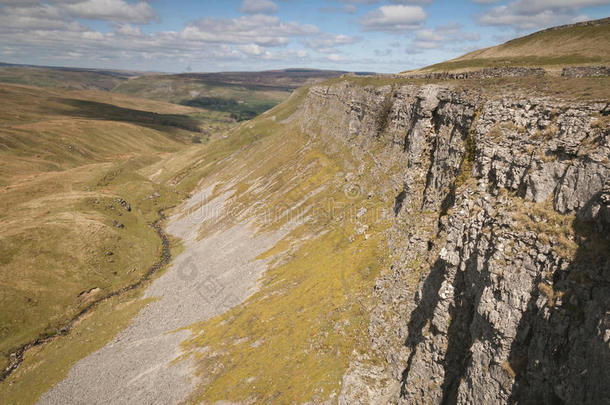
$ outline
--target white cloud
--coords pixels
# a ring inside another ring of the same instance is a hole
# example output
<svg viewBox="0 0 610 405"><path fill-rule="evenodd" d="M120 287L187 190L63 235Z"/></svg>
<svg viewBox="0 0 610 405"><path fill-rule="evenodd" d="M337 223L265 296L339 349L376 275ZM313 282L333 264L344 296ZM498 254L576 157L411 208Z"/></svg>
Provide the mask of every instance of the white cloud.
<svg viewBox="0 0 610 405"><path fill-rule="evenodd" d="M477 18L477 22L482 25L493 26L510 26L516 29L532 29L545 27L578 21L587 17L577 11L583 7L610 4L610 0L518 0L512 2L507 5L502 5L494 7Z"/></svg>
<svg viewBox="0 0 610 405"><path fill-rule="evenodd" d="M181 33L182 38L189 40L196 40L205 42L235 44L245 44L252 43L263 46L278 46L287 44L292 37L313 35L319 33L319 29L312 25L302 25L296 22L283 22L277 17L258 14L231 19L224 19L206 18L189 23Z"/></svg>
<svg viewBox="0 0 610 405"><path fill-rule="evenodd" d="M0 15L0 32L4 31L13 30L21 31L24 30L53 30L76 31L81 32L87 30L85 26L73 20L64 12L60 8L50 5L37 4L33 6L20 7L4 6Z"/></svg>
<svg viewBox="0 0 610 405"><path fill-rule="evenodd" d="M360 41L362 39L358 37L353 37L341 34L337 35L333 34L323 34L318 36L311 38L302 39L301 42L308 47L320 53L329 54L334 54L338 53L336 47L343 45L352 44Z"/></svg>
<svg viewBox="0 0 610 405"><path fill-rule="evenodd" d="M426 5L432 3L432 0L387 0L393 4L422 4ZM376 4L381 2L383 0L338 0L344 3L351 4Z"/></svg>
<svg viewBox="0 0 610 405"><path fill-rule="evenodd" d="M353 4L375 4L380 2L380 0L338 0L344 3Z"/></svg>
<svg viewBox="0 0 610 405"><path fill-rule="evenodd" d="M384 49L385 50L375 49L374 52L375 56L380 57L384 57L391 56L392 52L392 50L388 48Z"/></svg>
<svg viewBox="0 0 610 405"><path fill-rule="evenodd" d="M75 16L66 9L66 0L61 4L36 4L23 7L0 5L0 54L18 63L31 63L117 67L148 70L162 66L171 70L179 61L182 66L195 63L200 66L205 60L205 69L220 69L232 66L256 66L264 61L275 61L285 63L289 61L308 61L308 54L305 50L284 49L272 53L266 47L285 45L297 38L319 35L320 31L316 26L282 21L277 17L262 15L246 16L234 19L207 19L190 22L182 31L163 31L152 33L145 33L136 25L120 22L112 23L113 31L106 33L94 30L76 21ZM336 41L343 42L345 38L339 37Z"/></svg>
<svg viewBox="0 0 610 405"><path fill-rule="evenodd" d="M319 8L318 11L324 13L341 13L354 14L357 12L357 8L354 5L350 4L345 4L345 5L338 7L336 7L332 6Z"/></svg>
<svg viewBox="0 0 610 405"><path fill-rule="evenodd" d="M599 5L610 4L610 1L606 0L526 0L519 0L515 2L513 7L520 12L527 14L538 13L547 10L570 9L576 9L588 6L595 6Z"/></svg>
<svg viewBox="0 0 610 405"><path fill-rule="evenodd" d="M331 54L327 56L328 60L337 63L347 63L351 62L351 59L343 55L335 54Z"/></svg>
<svg viewBox="0 0 610 405"><path fill-rule="evenodd" d="M247 45L241 45L236 48L248 55L254 55L258 56L260 55L269 54L269 52L264 48L258 45L254 44L251 44Z"/></svg>
<svg viewBox="0 0 610 405"><path fill-rule="evenodd" d="M56 1L62 8L75 17L89 19L105 20L117 22L146 23L158 19L158 15L150 5L143 1L133 4L128 3L123 0L98 0L72 1Z"/></svg>
<svg viewBox="0 0 610 405"><path fill-rule="evenodd" d="M399 32L421 28L427 16L426 12L418 6L391 5L393 6L383 6L366 14L360 22L366 31L381 31L391 33Z"/></svg>
<svg viewBox="0 0 610 405"><path fill-rule="evenodd" d="M141 30L140 27L136 27L132 25L128 24L120 24L115 26L115 33L126 36L141 36L143 35Z"/></svg>
<svg viewBox="0 0 610 405"><path fill-rule="evenodd" d="M432 0L389 0L390 3L397 4L418 4L427 5L432 3Z"/></svg>
<svg viewBox="0 0 610 405"><path fill-rule="evenodd" d="M33 5L40 5L40 0L0 0L0 5L6 5L21 6L21 7Z"/></svg>
<svg viewBox="0 0 610 405"><path fill-rule="evenodd" d="M243 0L242 4L239 11L245 14L272 14L278 11L278 7L274 2L270 0Z"/></svg>
<svg viewBox="0 0 610 405"><path fill-rule="evenodd" d="M435 27L434 29L424 29L417 31L414 39L408 49L409 52L420 52L424 50L438 48L445 46L447 44L459 42L474 42L480 39L479 33L467 32L462 31L462 24L454 23L444 25Z"/></svg>

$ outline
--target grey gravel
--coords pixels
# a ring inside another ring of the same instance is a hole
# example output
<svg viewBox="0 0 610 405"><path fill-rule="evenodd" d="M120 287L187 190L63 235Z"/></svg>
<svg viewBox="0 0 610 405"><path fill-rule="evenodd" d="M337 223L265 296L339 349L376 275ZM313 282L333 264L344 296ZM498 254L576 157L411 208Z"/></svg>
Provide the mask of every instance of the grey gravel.
<svg viewBox="0 0 610 405"><path fill-rule="evenodd" d="M197 241L198 230L202 224L225 214L222 210L225 201L231 194L225 193L207 202L204 198L213 190L213 186L202 190L185 203L180 213L170 218L166 231L183 239L185 249L174 261L169 269L147 289L145 296L159 298L139 312L130 326L104 347L78 362L65 379L40 398L39 404L167 404L180 402L192 391L197 382L192 378L193 364L189 359L170 364L181 355L179 344L191 335L188 330L175 330L225 312L229 308L243 301L256 290L257 281L266 267L266 260L255 260L258 255L275 245L285 234L287 230L256 235L257 228L248 223L231 224L217 227L214 232ZM194 208L201 209L208 217L192 212Z"/></svg>

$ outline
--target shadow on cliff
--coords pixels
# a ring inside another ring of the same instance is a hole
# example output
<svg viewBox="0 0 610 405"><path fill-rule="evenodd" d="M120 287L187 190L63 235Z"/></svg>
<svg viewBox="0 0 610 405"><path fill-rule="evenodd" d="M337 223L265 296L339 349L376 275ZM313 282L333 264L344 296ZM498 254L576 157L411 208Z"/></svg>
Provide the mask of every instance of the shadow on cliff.
<svg viewBox="0 0 610 405"><path fill-rule="evenodd" d="M442 363L444 377L441 389L441 404L453 404L457 402L457 395L460 382L466 371L470 358L471 337L470 326L477 315L475 310L481 298L470 286L473 282L477 282L477 291L482 291L490 282L488 263L494 252L493 248L487 248L487 244L482 243L486 236L479 234L475 242L476 248L465 262L466 270L462 272L454 266L448 265L443 259L437 259L432 268L422 287L420 301L411 315L408 327L408 337L405 343L411 350L403 376L402 394L405 394L408 375L412 369L414 357L417 353L417 346L425 340L426 326L431 334L436 334L440 333L433 324L434 313L439 303L443 281L447 279L446 275L450 271L455 273L452 283L454 302L448 309L450 322L447 333L447 347L445 357ZM478 260L482 258L483 268L477 269ZM476 274L477 281L469 277ZM478 249L481 245L485 245L482 249Z"/></svg>
<svg viewBox="0 0 610 405"><path fill-rule="evenodd" d="M508 360L502 367L516 379L511 391L508 403L531 404L610 404L610 397L604 389L610 386L610 374L606 371L610 363L610 349L605 335L610 328L610 268L610 233L592 221L576 219L572 224L578 247L573 259L553 264L552 286L545 281L544 269L539 268L538 276L534 281L526 311L519 322ZM454 302L448 309L450 322L447 333L447 346L444 359L438 363L443 368L444 376L437 401L442 404L457 404L458 390L471 361L472 327L476 323L477 338L494 347L499 340L494 326L481 328L487 321L477 313L483 291L491 284L489 260L495 251L495 244L486 242L494 239L493 234L488 236L478 233L473 250L465 263L466 269L462 271L440 259L435 262L422 286L417 306L411 314L405 345L411 349L402 378L402 395L407 394L410 371L422 366L414 364L419 345L430 335L442 333L436 330L433 320L440 302L444 279L452 282ZM599 195L590 200L589 206L595 202Z"/></svg>
<svg viewBox="0 0 610 405"><path fill-rule="evenodd" d="M607 333L610 327L610 242L608 228L602 231L600 223L577 218L572 224L578 245L574 258L562 265L554 272L551 285L539 278L534 286L526 311L521 318L509 357L509 364L516 377L508 403L523 404L610 404L610 396L607 390L610 385L610 352ZM597 196L587 205L592 204Z"/></svg>

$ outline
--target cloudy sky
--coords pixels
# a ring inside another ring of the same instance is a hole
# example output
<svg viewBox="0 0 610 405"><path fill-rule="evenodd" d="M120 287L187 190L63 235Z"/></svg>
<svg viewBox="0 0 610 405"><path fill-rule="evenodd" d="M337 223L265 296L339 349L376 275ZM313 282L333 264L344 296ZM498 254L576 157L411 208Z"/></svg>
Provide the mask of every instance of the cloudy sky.
<svg viewBox="0 0 610 405"><path fill-rule="evenodd" d="M474 49L493 45L549 26L610 16L610 0L466 0L460 1L438 0L101 0L0 0L0 62L172 72L196 71L255 70L294 67L310 67L360 71L395 72L423 66L454 57Z"/></svg>

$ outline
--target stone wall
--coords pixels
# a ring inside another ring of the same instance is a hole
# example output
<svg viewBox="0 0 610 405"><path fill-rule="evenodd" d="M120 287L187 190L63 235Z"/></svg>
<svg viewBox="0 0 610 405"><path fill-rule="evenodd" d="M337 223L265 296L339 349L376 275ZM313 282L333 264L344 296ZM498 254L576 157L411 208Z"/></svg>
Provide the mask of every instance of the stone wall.
<svg viewBox="0 0 610 405"><path fill-rule="evenodd" d="M562 76L567 77L577 77L575 78L584 77L589 77L610 76L610 66L582 66L580 67L569 67L563 68L562 72Z"/></svg>
<svg viewBox="0 0 610 405"><path fill-rule="evenodd" d="M457 73L451 72L439 72L411 75L407 75L406 77L422 79L451 80L456 79L480 79L506 77L539 76L545 75L545 70L541 68L517 67L495 67L474 71L470 71Z"/></svg>

